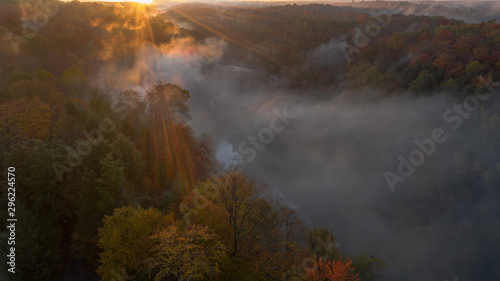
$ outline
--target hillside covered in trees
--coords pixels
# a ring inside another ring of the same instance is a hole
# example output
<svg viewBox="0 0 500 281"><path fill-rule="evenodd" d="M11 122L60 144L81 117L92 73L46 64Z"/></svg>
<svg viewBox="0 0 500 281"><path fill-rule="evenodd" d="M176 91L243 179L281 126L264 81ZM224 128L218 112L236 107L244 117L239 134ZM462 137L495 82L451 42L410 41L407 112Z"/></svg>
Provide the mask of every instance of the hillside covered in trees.
<svg viewBox="0 0 500 281"><path fill-rule="evenodd" d="M15 167L16 209L15 279L3 262L1 280L263 280L344 281L395 280L396 274L383 275L393 265L370 249L354 250L336 241L337 230L321 217L305 216L273 187L245 169L244 164L230 165L217 159L217 139L194 128L197 121L191 107L204 102L193 101L193 92L212 93L199 82L206 75L221 92L226 85L218 82L220 69L250 73L246 87L261 79L271 96L279 91L320 101L343 94L366 96L368 100L377 98L425 96L459 98L496 89L500 74L500 25L493 21L470 23L434 16L403 15L318 4L265 7L261 8L225 5L181 4L159 15L152 6L129 3L50 2L50 7L18 1L0 1L0 166L3 174ZM446 235L453 229L477 247L460 256L449 268L462 268L460 277L495 281L499 273L497 185L500 181L499 122L497 103L479 111L475 123L463 126L467 132L473 132L470 149L457 150L439 188L429 184L397 196L396 201L374 207L372 212L398 226L432 225L436 212L446 217ZM9 179L2 177L1 202L7 207ZM379 25L376 34L365 28L375 20ZM10 246L2 240L2 255L10 254ZM48 20L41 22L33 15L42 11ZM271 147L269 151L285 159L289 156ZM364 244L349 235L347 245ZM1 218L9 218L8 208L1 207ZM208 101L205 105L213 112L204 116L219 114ZM340 210L336 213L350 220L349 214ZM371 243L369 228L362 234ZM410 102L406 103L408 115L413 114ZM337 149L340 159L349 154ZM339 146L350 139L337 138ZM306 189L317 182L302 183ZM338 197L349 201L349 193ZM463 269L467 262L475 269ZM294 178L291 170L284 177ZM430 125L417 129L423 133ZM243 98L249 107L255 104ZM183 77L190 72L195 78ZM282 141L282 147L293 146Z"/></svg>
<svg viewBox="0 0 500 281"><path fill-rule="evenodd" d="M471 24L436 16L423 16L392 14L382 9L369 10L365 7L356 12L353 8L317 4L305 5L291 5L254 9L235 7L218 7L187 4L173 7L165 16L197 26L207 36L212 35L228 40L237 51L227 54L227 59L254 63L277 75L283 75L292 87L314 87L319 88L342 82L347 79L350 87L368 86L390 91L410 89L414 92L449 91L471 91L474 78L482 74L492 74L494 80L498 80L500 52L499 41L500 24L492 20L478 24ZM328 52L340 54L329 56Z"/></svg>

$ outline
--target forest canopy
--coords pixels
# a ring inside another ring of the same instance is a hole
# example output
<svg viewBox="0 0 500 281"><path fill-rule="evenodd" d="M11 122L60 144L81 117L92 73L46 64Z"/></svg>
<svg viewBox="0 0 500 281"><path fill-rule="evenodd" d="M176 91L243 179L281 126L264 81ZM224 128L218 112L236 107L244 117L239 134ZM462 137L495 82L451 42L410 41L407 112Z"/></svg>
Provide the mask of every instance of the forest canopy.
<svg viewBox="0 0 500 281"><path fill-rule="evenodd" d="M415 97L442 94L460 98L485 88L477 77L486 77L488 82L500 80L500 24L493 22L467 23L438 16L390 15L391 24L380 28L380 33L347 60L339 48L334 49L338 56L331 60L320 51L339 42L352 42L357 27L366 25L374 16L366 11L318 4L255 8L193 4L179 5L160 15L150 6L128 3L57 2L58 11L42 26L32 28L28 37L21 4L0 0L0 118L1 170L15 165L19 200L17 207L18 224L16 280L70 280L177 280L244 280L363 281L376 280L387 265L373 253L352 254L338 246L334 229L314 218L304 218L296 209L273 193L272 187L235 167L230 167L216 160L214 143L209 136L195 132L191 124L190 93L176 73L157 75L158 69L139 68L144 53L173 53L194 66L200 56L209 62L199 72L215 68L217 63L238 61L276 79L277 87L302 90L319 89L317 95L334 95L327 90L339 85L350 91L369 88L390 96L408 92ZM486 186L484 194L494 194L489 183L499 177L477 166L473 156L467 155L460 169ZM486 123L475 137L486 148L498 144L498 115L481 114ZM469 193L464 181L456 189L446 186L414 200L424 208L426 195L451 193L457 201L475 202L479 199ZM215 39L225 41L224 52L207 47ZM403 206L402 216L411 217L414 210ZM495 245L495 238L480 239L488 245ZM494 260L499 254L488 253L484 260ZM6 189L1 190L2 203L8 200ZM7 218L7 209L1 208L0 215ZM499 152L493 150L491 157L493 163ZM8 253L7 244L2 244L2 252ZM492 219L484 211L485 221Z"/></svg>

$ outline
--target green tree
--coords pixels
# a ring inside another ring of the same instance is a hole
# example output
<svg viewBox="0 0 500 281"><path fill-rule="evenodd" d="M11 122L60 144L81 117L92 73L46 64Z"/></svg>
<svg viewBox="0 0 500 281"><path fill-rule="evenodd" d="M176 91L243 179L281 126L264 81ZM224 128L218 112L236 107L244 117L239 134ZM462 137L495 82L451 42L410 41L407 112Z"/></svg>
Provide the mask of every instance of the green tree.
<svg viewBox="0 0 500 281"><path fill-rule="evenodd" d="M487 69L485 65L482 64L478 61L472 61L467 65L465 69L466 73L471 77L469 78L474 78L485 71Z"/></svg>
<svg viewBox="0 0 500 281"><path fill-rule="evenodd" d="M16 280L32 280L33 276L37 276L38 280L54 280L61 271L64 264L63 255L63 251L61 244L63 237L61 226L57 220L46 218L47 211L37 210L27 207L21 202L16 205L17 216L21 218L16 225Z"/></svg>
<svg viewBox="0 0 500 281"><path fill-rule="evenodd" d="M422 93L431 91L436 87L437 83L437 81L434 74L429 72L428 70L423 70L414 81L409 84L409 89L417 93Z"/></svg>
<svg viewBox="0 0 500 281"><path fill-rule="evenodd" d="M336 260L340 258L340 254L338 250L335 235L327 228L323 226L310 229L306 232L306 243L309 249L312 251L314 258L318 263L320 259Z"/></svg>
<svg viewBox="0 0 500 281"><path fill-rule="evenodd" d="M61 186L50 164L55 160L60 160L64 158L64 153L58 148L59 140L46 140L44 141L36 141L28 145L18 145L11 147L11 151L2 153L2 170L7 171L7 167L14 166L16 178L15 184L17 201L15 207L18 220L16 224L16 276L21 280L30 280L35 276L42 280L54 280L60 272L64 263L62 246L64 221L69 215L70 211L62 195ZM6 196L6 192L2 192L2 197ZM6 182L1 181L3 185L7 186ZM6 209L0 212L5 214Z"/></svg>
<svg viewBox="0 0 500 281"><path fill-rule="evenodd" d="M99 199L96 203L96 207L100 209L104 213L110 213L116 206L121 195L120 193L123 192L124 182L125 176L122 163L120 159L114 160L112 154L110 153L100 161L100 170L101 176L96 180L97 186L97 190L99 195Z"/></svg>
<svg viewBox="0 0 500 281"><path fill-rule="evenodd" d="M78 66L74 65L65 70L62 79L63 81L69 88L77 97L82 97L85 91L88 89L89 85L88 81L86 77L82 72Z"/></svg>
<svg viewBox="0 0 500 281"><path fill-rule="evenodd" d="M12 83L19 81L27 81L32 79L33 77L33 75L25 72L23 71L14 71L9 75L8 82L9 84Z"/></svg>
<svg viewBox="0 0 500 281"><path fill-rule="evenodd" d="M118 134L116 138L112 143L113 149L113 157L121 160L123 166L123 170L124 174L127 179L127 184L126 189L128 193L132 196L140 195L138 189L144 180L144 176L145 164L142 155L135 146L131 139L127 137L122 134Z"/></svg>
<svg viewBox="0 0 500 281"><path fill-rule="evenodd" d="M374 256L360 255L354 259L352 264L355 269L355 271L358 275L360 281L372 281L376 280L379 276L382 269L386 267L386 263L379 258Z"/></svg>

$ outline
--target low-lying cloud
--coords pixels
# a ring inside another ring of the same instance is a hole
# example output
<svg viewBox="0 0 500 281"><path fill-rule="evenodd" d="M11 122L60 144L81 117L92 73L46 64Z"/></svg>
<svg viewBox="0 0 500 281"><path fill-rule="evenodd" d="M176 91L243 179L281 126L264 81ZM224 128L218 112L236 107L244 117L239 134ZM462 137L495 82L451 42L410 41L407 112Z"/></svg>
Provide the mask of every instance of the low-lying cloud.
<svg viewBox="0 0 500 281"><path fill-rule="evenodd" d="M316 220L327 219L342 246L340 250L353 256L364 253L381 257L389 264L382 280L442 280L456 276L464 279L474 272L481 272L487 281L492 275L492 270L469 268L478 264L479 254L489 259L496 256L480 248L489 244L481 240L485 233L495 233L499 224L489 225L498 215L498 207L489 203L493 198L480 198L459 204L453 194L439 194L462 179L470 180L470 174L457 175L453 174L464 155L474 160L483 159L478 165L485 170L497 161L488 157L487 149L479 149L482 124L500 107L499 97L494 96L467 120L462 128L455 131L443 123L442 114L459 100L443 95L416 96L406 93L389 96L373 90L348 91L332 88L310 92L277 87L276 77L257 69L249 69L245 66L221 61L222 52L228 47L221 41L210 39L201 44L189 46L193 42L179 42L175 45L157 47L145 46L139 52L134 67L123 74L132 87L139 86L148 69L153 68L154 78L178 84L190 91L191 124L197 134L206 133L213 138L219 158L228 161L234 157L246 172L267 182L307 218ZM415 140L427 138L435 127L443 127L449 138L403 183L398 184L394 193L387 185L383 172L397 168L398 155L406 155L416 148ZM246 161L236 153L239 144L268 126L274 111L285 107L296 116L250 161ZM312 55L332 55L327 44ZM477 178L470 183L482 185L484 181ZM478 222L478 214L489 214ZM491 170L494 187L496 170Z"/></svg>

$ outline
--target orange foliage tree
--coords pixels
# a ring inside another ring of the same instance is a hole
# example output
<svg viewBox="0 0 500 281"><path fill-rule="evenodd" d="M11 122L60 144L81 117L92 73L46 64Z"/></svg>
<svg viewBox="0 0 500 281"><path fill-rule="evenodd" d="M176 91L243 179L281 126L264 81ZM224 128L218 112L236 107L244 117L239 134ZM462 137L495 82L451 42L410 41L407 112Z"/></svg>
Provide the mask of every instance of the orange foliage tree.
<svg viewBox="0 0 500 281"><path fill-rule="evenodd" d="M359 281L358 274L354 272L356 270L352 266L352 260L347 260L346 262L342 262L340 259L332 261L328 260L324 260L320 258L316 267L306 269L307 275L306 281Z"/></svg>
<svg viewBox="0 0 500 281"><path fill-rule="evenodd" d="M0 136L5 137L14 142L22 142L32 138L43 139L49 137L51 130L51 121L53 110L51 106L43 103L38 96L36 96L29 100L23 98L8 103L0 104L0 113L2 117L0 121Z"/></svg>

